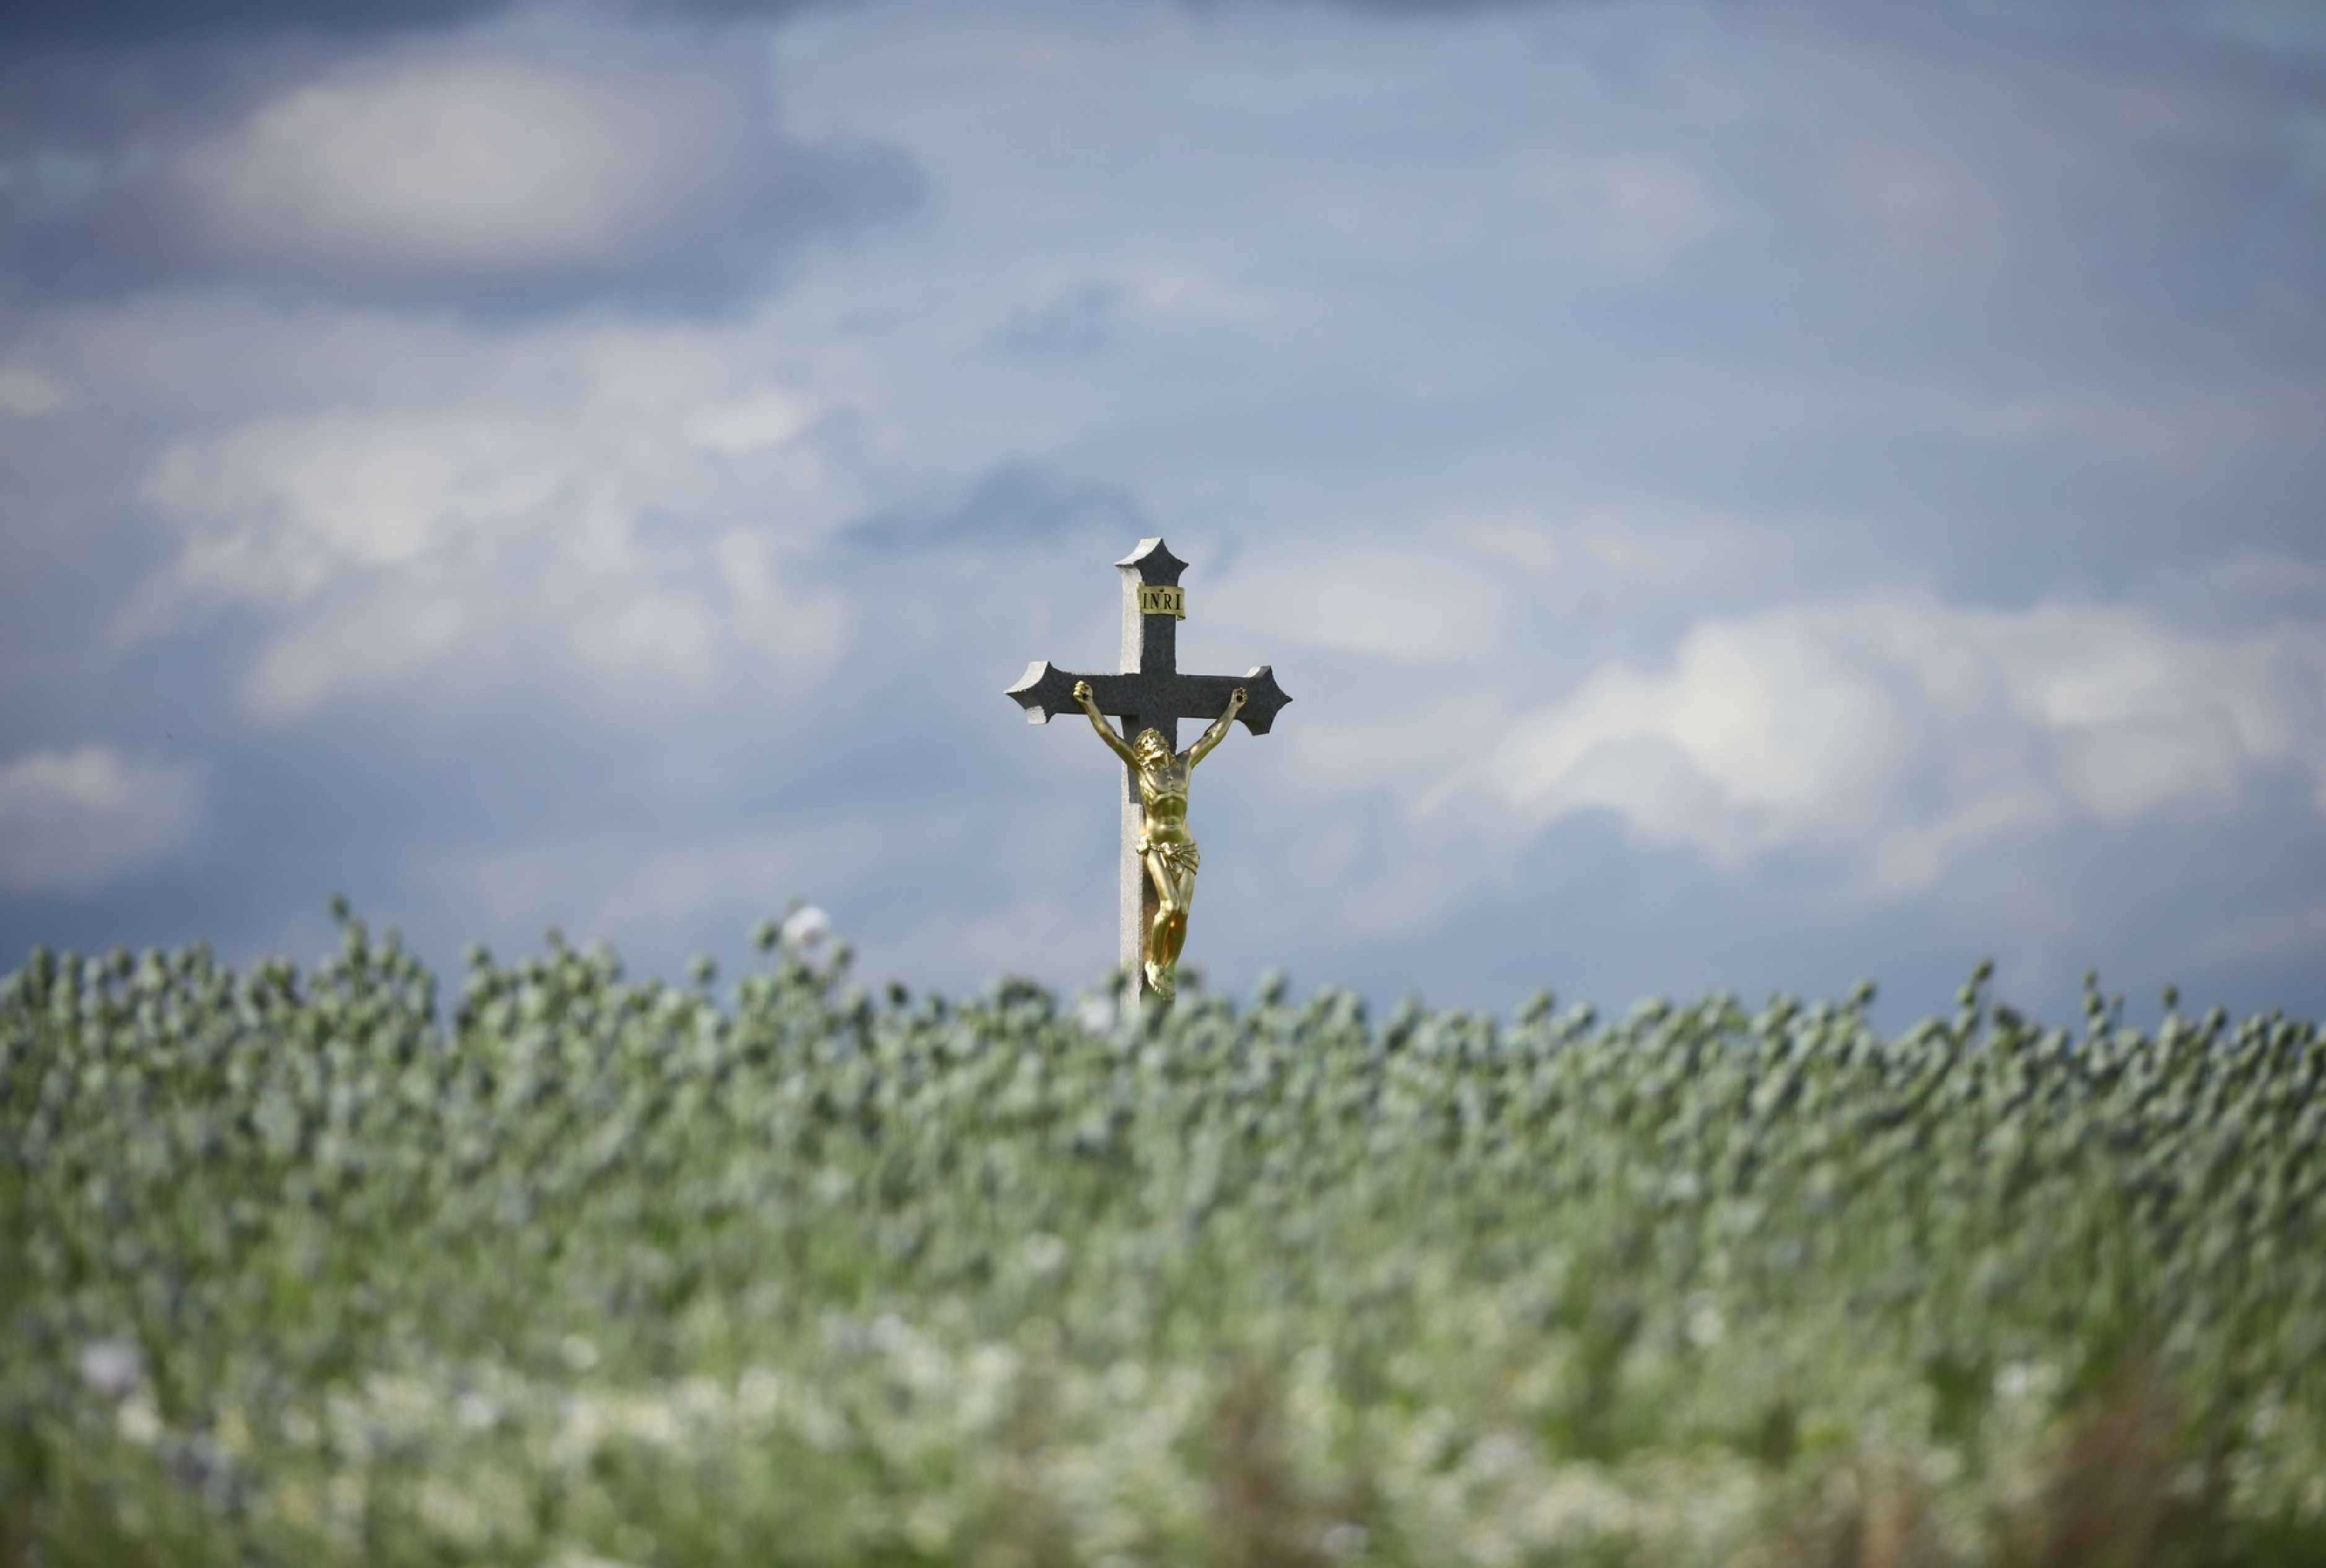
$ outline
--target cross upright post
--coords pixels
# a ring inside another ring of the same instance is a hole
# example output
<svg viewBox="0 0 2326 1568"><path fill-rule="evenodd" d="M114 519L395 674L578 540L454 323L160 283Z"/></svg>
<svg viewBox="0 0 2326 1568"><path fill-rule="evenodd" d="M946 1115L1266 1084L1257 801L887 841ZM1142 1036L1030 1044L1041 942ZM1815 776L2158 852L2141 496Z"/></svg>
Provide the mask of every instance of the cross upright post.
<svg viewBox="0 0 2326 1568"><path fill-rule="evenodd" d="M1044 723L1057 714L1077 711L1075 685L1087 681L1097 711L1121 719L1121 741L1133 742L1144 729L1158 731L1168 751L1177 756L1179 719L1217 719L1229 710L1232 693L1241 688L1247 695L1236 716L1252 735L1267 734L1275 716L1289 700L1268 665L1255 666L1243 677L1181 675L1177 669L1176 632L1186 608L1179 579L1186 565L1157 537L1146 540L1118 563L1122 592L1121 670L1112 673L1077 673L1036 660L1007 693L1026 710L1029 723ZM1121 824L1118 960L1134 996L1143 998L1156 992L1145 963L1161 899L1140 849L1149 827L1138 767L1126 764Z"/></svg>

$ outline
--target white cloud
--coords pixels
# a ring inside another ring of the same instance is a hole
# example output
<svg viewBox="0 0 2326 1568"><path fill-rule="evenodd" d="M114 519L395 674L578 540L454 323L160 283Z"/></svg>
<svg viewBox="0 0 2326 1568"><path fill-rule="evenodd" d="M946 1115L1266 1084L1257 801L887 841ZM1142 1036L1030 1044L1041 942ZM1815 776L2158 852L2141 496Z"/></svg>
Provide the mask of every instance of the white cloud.
<svg viewBox="0 0 2326 1568"><path fill-rule="evenodd" d="M384 595L298 620L269 641L243 679L241 693L246 711L265 721L282 722L305 716L331 697L386 690L450 651L470 626L462 606L447 601L411 603Z"/></svg>
<svg viewBox="0 0 2326 1568"><path fill-rule="evenodd" d="M1837 852L1856 861L1865 896L1891 899L1924 892L1943 878L1949 858L2080 815L2114 827L2169 809L2223 811L2265 770L2289 765L2309 772L2326 813L2326 627L2298 621L2209 636L2177 631L2135 608L2047 602L2020 612L1952 608L1923 593L1878 593L1701 623L1681 640L1669 670L1649 674L1619 664L1596 673L1567 700L1523 716L1470 779L1533 824L1595 807L1619 812L1648 841L1694 847L1726 870L1787 847Z"/></svg>
<svg viewBox="0 0 2326 1568"><path fill-rule="evenodd" d="M126 760L107 747L85 746L70 751L37 750L0 765L0 885L16 892L86 894L166 859L190 843L200 819L203 794L200 770L191 764Z"/></svg>
<svg viewBox="0 0 2326 1568"><path fill-rule="evenodd" d="M528 520L554 497L574 463L551 431L535 421L472 413L298 414L256 422L218 435L180 441L159 456L143 487L143 498L186 535L185 548L167 580L150 587L119 630L132 641L167 628L174 606L243 601L280 606L305 601L349 572L401 566L423 557L462 532L505 527Z"/></svg>
<svg viewBox="0 0 2326 1568"><path fill-rule="evenodd" d="M707 406L694 415L686 432L693 444L706 450L730 455L780 446L796 437L811 420L812 409L804 400L781 389L769 388L737 399Z"/></svg>
<svg viewBox="0 0 2326 1568"><path fill-rule="evenodd" d="M2065 386L2008 396L1992 403L1960 403L1937 415L1976 439L2023 451L2079 452L2127 468L2193 475L2240 463L2306 440L2318 422L2319 403L2315 388L2297 382L2275 384L2264 380L2228 389L2203 386L2135 393L2107 385Z"/></svg>
<svg viewBox="0 0 2326 1568"><path fill-rule="evenodd" d="M23 419L38 418L68 406L71 400L70 393L57 381L35 368L21 365L0 365L0 413Z"/></svg>
<svg viewBox="0 0 2326 1568"><path fill-rule="evenodd" d="M577 253L594 255L625 244L634 225L662 216L656 150L673 134L616 83L596 82L533 62L452 59L371 66L337 80L302 86L268 105L228 136L190 153L183 174L228 243L284 249L337 261L372 256L492 267L535 265Z"/></svg>
<svg viewBox="0 0 2326 1568"><path fill-rule="evenodd" d="M1499 570L1514 571L1528 577L1548 578L1573 561L1576 553L1571 540L1561 531L1523 516L1467 518L1449 523L1444 532L1467 552Z"/></svg>
<svg viewBox="0 0 2326 1568"><path fill-rule="evenodd" d="M305 296L419 301L506 314L596 300L694 309L746 296L805 241L903 211L918 199L918 172L895 150L858 141L805 142L785 134L768 58L743 28L633 26L620 12L585 5L510 7L470 28L410 30L342 50L279 49L155 56L150 63L185 77L135 94L61 60L67 83L28 110L0 153L0 210L14 272L34 299L119 298L161 284L288 286ZM61 107L93 86L122 122L92 137L107 110Z"/></svg>
<svg viewBox="0 0 2326 1568"><path fill-rule="evenodd" d="M1736 582L1744 573L1769 570L1772 535L1782 528L1809 525L1810 519L1759 519L1665 503L1596 502L1580 506L1566 530L1576 565L1642 588L1711 589Z"/></svg>
<svg viewBox="0 0 2326 1568"><path fill-rule="evenodd" d="M846 602L837 592L810 590L787 580L781 547L766 530L736 528L721 534L712 549L715 570L729 598L734 636L758 654L794 689L825 671L836 661L846 644L849 623Z"/></svg>
<svg viewBox="0 0 2326 1568"><path fill-rule="evenodd" d="M848 486L796 435L831 405L740 375L770 326L731 323L722 329L591 325L461 344L438 379L461 381L466 394L425 405L421 387L390 376L394 404L258 417L176 440L150 459L137 496L180 540L175 558L133 590L110 627L116 651L176 634L224 608L247 610L265 640L239 687L247 712L273 723L311 713L342 691L377 691L456 653L470 663L472 691L495 679L537 684L545 650L588 674L590 699L628 702L648 692L704 697L727 675L777 676L786 691L827 667L847 635L838 596L803 586L790 563L853 507ZM331 376L356 373L340 339L349 333L392 373L405 352L448 353L429 326L415 325L412 345L356 313L291 311L247 322L253 354L279 357L283 334L312 339Z"/></svg>
<svg viewBox="0 0 2326 1568"><path fill-rule="evenodd" d="M2232 605L2287 596L2308 597L2326 607L2326 561L2307 561L2276 551L2244 548L2205 562L2192 571L2172 572L2172 587L2182 594L2194 590L2218 596Z"/></svg>
<svg viewBox="0 0 2326 1568"><path fill-rule="evenodd" d="M708 700L739 681L758 694L797 693L831 668L846 645L848 620L839 597L790 581L781 544L763 533L737 529L715 535L681 534L629 573L591 571L593 547L583 534L561 542L535 529L470 577L430 561L320 600L278 619L239 688L247 713L275 724L309 715L330 701L388 690L455 657L465 663L469 692L522 686L537 694L545 670L578 676L554 688L559 698L602 706L644 703L666 711L674 702ZM533 557L534 580L522 592L511 593L524 556Z"/></svg>
<svg viewBox="0 0 2326 1568"><path fill-rule="evenodd" d="M1127 307L1137 314L1168 325L1218 323L1247 328L1269 322L1282 314L1283 302L1272 293L1238 280L1215 264L1190 258L1133 251L1098 262L1093 269L1103 284L1120 291ZM1055 275L1062 269L1047 260L1037 270L1038 275Z"/></svg>
<svg viewBox="0 0 2326 1568"><path fill-rule="evenodd" d="M198 243L230 262L318 267L357 278L516 283L578 274L603 277L666 261L675 241L716 250L780 213L802 154L778 140L768 70L746 51L625 46L591 53L524 38L427 47L358 60L323 79L294 86L225 133L186 151L176 167L176 185L194 213Z"/></svg>
<svg viewBox="0 0 2326 1568"><path fill-rule="evenodd" d="M1493 574L1442 551L1398 545L1320 543L1295 553L1274 548L1240 563L1238 572L1214 595L1199 587L1205 617L1271 645L1305 645L1404 663L1441 663L1484 656L1505 629L1509 605L1504 584Z"/></svg>
<svg viewBox="0 0 2326 1568"><path fill-rule="evenodd" d="M1298 705L1266 737L1254 785L1277 796L1288 809L1372 795L1417 803L1416 821L1435 815L1447 758L1475 756L1507 717L1507 709L1480 681L1465 673L1450 682L1409 681L1390 691L1365 677L1371 671L1317 670L1305 662L1293 663L1300 673L1293 696ZM1246 741L1239 729L1232 741L1240 752Z"/></svg>
<svg viewBox="0 0 2326 1568"><path fill-rule="evenodd" d="M609 674L634 673L642 666L665 676L675 676L689 687L699 690L709 685L715 673L716 627L710 608L696 596L681 592L648 591L627 596L599 630L579 641L582 650Z"/></svg>
<svg viewBox="0 0 2326 1568"><path fill-rule="evenodd" d="M1843 530L1809 515L1760 517L1640 497L1577 498L1530 514L1514 509L1498 514L1456 515L1428 532L1475 560L1504 591L1515 591L1514 579L1530 580L1527 602L1540 607L1549 595L1592 593L1603 606L1666 602L1699 603L1707 597L1734 596L1743 585L1797 580L1810 551Z"/></svg>

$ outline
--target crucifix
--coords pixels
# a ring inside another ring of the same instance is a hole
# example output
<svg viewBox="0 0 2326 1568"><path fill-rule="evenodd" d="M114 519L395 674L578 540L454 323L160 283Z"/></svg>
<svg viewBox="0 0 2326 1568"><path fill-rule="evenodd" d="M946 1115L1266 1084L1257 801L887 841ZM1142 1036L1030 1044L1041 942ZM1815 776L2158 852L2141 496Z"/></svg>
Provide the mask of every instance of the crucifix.
<svg viewBox="0 0 2326 1568"><path fill-rule="evenodd" d="M1118 562L1122 591L1121 671L1113 673L1077 673L1036 660L1007 692L1036 724L1079 708L1125 765L1120 862L1119 962L1134 996L1170 1000L1196 868L1196 847L1185 821L1189 773L1240 719L1251 734L1265 734L1289 698L1278 685L1270 666L1256 666L1244 677L1186 675L1177 669L1176 632L1186 610L1179 579L1186 565L1158 537L1141 540L1132 553ZM1187 752L1177 750L1177 721L1184 718L1214 721ZM1107 713L1121 718L1120 736L1105 719Z"/></svg>

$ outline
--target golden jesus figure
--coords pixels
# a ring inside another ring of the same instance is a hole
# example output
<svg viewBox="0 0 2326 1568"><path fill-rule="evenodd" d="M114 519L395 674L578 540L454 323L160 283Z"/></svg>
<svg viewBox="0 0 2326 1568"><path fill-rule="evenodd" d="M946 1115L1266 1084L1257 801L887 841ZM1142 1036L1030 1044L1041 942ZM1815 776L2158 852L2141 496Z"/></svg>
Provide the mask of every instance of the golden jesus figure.
<svg viewBox="0 0 2326 1568"><path fill-rule="evenodd" d="M1174 995L1176 964L1185 943L1187 915L1199 864L1197 845L1186 828L1186 817L1190 773L1223 739L1248 698L1244 687L1233 688L1225 712L1186 751L1175 756L1160 730L1144 728L1128 745L1097 708L1089 681L1077 681L1071 692L1109 748L1136 773L1143 812L1143 827L1135 847L1158 893L1158 909L1145 942L1144 973L1149 988L1162 1000Z"/></svg>

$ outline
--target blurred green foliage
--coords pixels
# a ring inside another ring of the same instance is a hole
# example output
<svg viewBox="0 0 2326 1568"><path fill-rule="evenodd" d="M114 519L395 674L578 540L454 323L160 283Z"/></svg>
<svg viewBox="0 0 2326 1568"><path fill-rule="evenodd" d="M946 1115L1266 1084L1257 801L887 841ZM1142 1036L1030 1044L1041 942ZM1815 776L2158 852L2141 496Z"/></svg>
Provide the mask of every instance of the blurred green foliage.
<svg viewBox="0 0 2326 1568"><path fill-rule="evenodd" d="M1407 1004L1376 1025L1347 992L1295 1000L1278 974L1244 1007L1190 987L1175 1007L1120 1018L1014 979L963 1003L853 985L845 946L814 955L760 929L767 962L719 1003L706 961L685 988L624 981L613 954L566 947L506 969L475 948L458 1002L440 1010L433 976L340 905L341 952L307 975L281 961L237 975L204 951L33 957L0 990L0 1566L88 1563L1746 1562L1875 1494L1847 1477L1910 1476L1936 1560L2032 1561L2024 1524L2127 1365L2154 1369L2171 1442L2154 1487L2202 1529L2151 1528L2133 1562L2326 1561L2326 1035L2279 1015L2127 1028L2089 977L2083 1029L2039 1028L1967 982L1957 1012L1884 1040L1850 1003L1645 1002L1610 1025L1540 992L1510 1022Z"/></svg>

